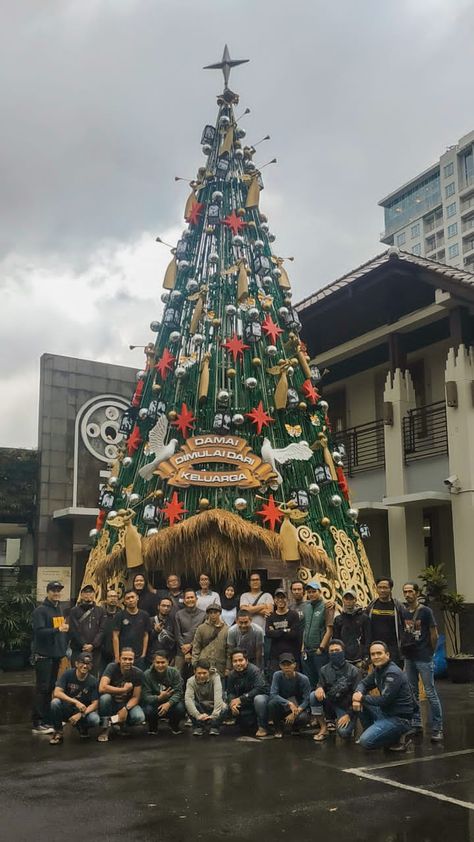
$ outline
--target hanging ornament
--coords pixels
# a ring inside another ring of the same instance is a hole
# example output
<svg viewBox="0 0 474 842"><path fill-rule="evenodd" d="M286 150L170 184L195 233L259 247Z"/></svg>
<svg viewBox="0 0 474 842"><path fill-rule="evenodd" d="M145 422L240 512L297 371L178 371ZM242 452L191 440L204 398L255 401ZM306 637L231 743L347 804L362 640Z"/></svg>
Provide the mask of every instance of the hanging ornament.
<svg viewBox="0 0 474 842"><path fill-rule="evenodd" d="M288 513L284 511L284 519L280 529L281 549L281 556L283 561L290 562L298 561L300 557L298 545L298 533L296 528L291 521Z"/></svg>
<svg viewBox="0 0 474 842"><path fill-rule="evenodd" d="M288 259L292 260L292 258L283 258L272 256L272 261L276 268L280 271L277 273L273 272L277 277L279 285L281 289L286 290L291 288L291 286L288 275L285 268L283 266L284 260Z"/></svg>
<svg viewBox="0 0 474 842"><path fill-rule="evenodd" d="M185 377L186 373L186 370L184 366L180 365L179 365L175 368L174 375L177 380L181 380Z"/></svg>
<svg viewBox="0 0 474 842"><path fill-rule="evenodd" d="M254 357L252 360L252 365L255 367L260 367L262 363L261 359L258 357Z"/></svg>
<svg viewBox="0 0 474 842"><path fill-rule="evenodd" d="M232 417L232 423L236 426L241 426L244 422L245 421L244 416L240 413L235 413Z"/></svg>
<svg viewBox="0 0 474 842"><path fill-rule="evenodd" d="M153 503L147 503L144 507L142 516L144 523L149 524L156 523L159 517L161 510Z"/></svg>
<svg viewBox="0 0 474 842"><path fill-rule="evenodd" d="M337 481L337 476L334 464L328 445L328 439L324 432L320 432L318 435L318 440L312 444L312 450L322 449L323 453L323 457L326 465L329 471L331 480Z"/></svg>
<svg viewBox="0 0 474 842"><path fill-rule="evenodd" d="M214 141L216 131L214 126L210 125L206 125L203 130L201 138L201 145L208 144L212 145Z"/></svg>
<svg viewBox="0 0 474 842"><path fill-rule="evenodd" d="M228 390L224 389L220 389L217 395L217 401L218 405L223 406L227 406L230 400L230 394Z"/></svg>
<svg viewBox="0 0 474 842"><path fill-rule="evenodd" d="M235 509L240 512L244 511L247 507L247 500L244 498L240 497L235 499L234 504Z"/></svg>
<svg viewBox="0 0 474 842"><path fill-rule="evenodd" d="M301 391L311 404L316 404L320 397L320 396L317 390L310 379L306 379L302 385Z"/></svg>
<svg viewBox="0 0 474 842"><path fill-rule="evenodd" d="M290 493L290 500L301 510L307 510L309 507L309 499L308 492L304 489L293 489Z"/></svg>
<svg viewBox="0 0 474 842"><path fill-rule="evenodd" d="M233 318L237 313L237 307L233 304L227 304L225 308L226 315L231 318Z"/></svg>
<svg viewBox="0 0 474 842"><path fill-rule="evenodd" d="M342 465L336 465L336 472L338 479L338 486L344 497L348 502L349 498L349 489Z"/></svg>
<svg viewBox="0 0 474 842"><path fill-rule="evenodd" d="M176 330L171 332L169 336L169 340L171 344L175 344L179 342L181 338L181 332Z"/></svg>
<svg viewBox="0 0 474 842"><path fill-rule="evenodd" d="M189 330L190 335L193 336L197 331L203 315L204 307L204 303L206 299L208 289L207 285L202 285L199 291L188 296L188 300L196 302L191 319Z"/></svg>
<svg viewBox="0 0 474 842"><path fill-rule="evenodd" d="M113 509L114 504L115 500L113 492L105 488L103 488L100 493L98 499L98 506L100 509L109 510Z"/></svg>
<svg viewBox="0 0 474 842"><path fill-rule="evenodd" d="M234 379L236 376L237 372L235 368L228 368L226 372L227 377L230 379Z"/></svg>
<svg viewBox="0 0 474 842"><path fill-rule="evenodd" d="M266 352L269 357L272 357L277 355L278 351L277 347L274 345L270 345L266 347Z"/></svg>
<svg viewBox="0 0 474 842"><path fill-rule="evenodd" d="M222 343L222 347L226 348L232 355L235 363L238 358L242 359L243 357L244 350L248 350L249 346L244 344L243 340L239 338L234 331L233 338L227 339L225 343Z"/></svg>
<svg viewBox="0 0 474 842"><path fill-rule="evenodd" d="M160 328L160 322L156 321L152 321L150 324L150 330L153 332L158 332Z"/></svg>
<svg viewBox="0 0 474 842"><path fill-rule="evenodd" d="M189 212L187 217L185 217L187 222L192 225L197 225L203 212L205 205L197 201L195 201L192 205Z"/></svg>
<svg viewBox="0 0 474 842"><path fill-rule="evenodd" d="M155 368L160 375L162 380L165 381L168 375L173 369L173 365L175 361L175 357L165 348L163 352L162 356L159 361L155 364Z"/></svg>
<svg viewBox="0 0 474 842"><path fill-rule="evenodd" d="M288 380L289 360L280 360L277 365L267 369L267 373L271 374L279 377L274 393L275 409L280 410L285 409L287 405L288 391Z"/></svg>
<svg viewBox="0 0 474 842"><path fill-rule="evenodd" d="M172 495L171 500L166 502L163 508L163 513L170 526L173 526L176 521L178 521L187 513L182 502L178 500L178 495L176 491Z"/></svg>
<svg viewBox="0 0 474 842"><path fill-rule="evenodd" d="M262 324L262 329L266 337L270 339L273 346L275 345L277 341L279 336L283 333L283 329L273 322L272 316L267 315L264 320Z"/></svg>
<svg viewBox="0 0 474 842"><path fill-rule="evenodd" d="M133 461L130 456L126 456L123 460L122 462L122 466L125 468L129 468Z"/></svg>
<svg viewBox="0 0 474 842"><path fill-rule="evenodd" d="M316 481L321 485L325 485L332 480L331 473L328 467L325 465L323 466L316 466L314 472Z"/></svg>
<svg viewBox="0 0 474 842"><path fill-rule="evenodd" d="M225 226L230 229L234 237L240 234L240 232L246 227L246 222L241 219L236 213L235 210L232 210L231 214L227 215L222 221Z"/></svg>
<svg viewBox="0 0 474 842"><path fill-rule="evenodd" d="M283 519L283 512L275 502L273 494L269 494L268 502L263 503L261 510L257 511L256 514L262 517L264 524L269 524L271 530L274 531L277 524L280 524Z"/></svg>
<svg viewBox="0 0 474 842"><path fill-rule="evenodd" d="M127 441L127 452L130 457L139 447L142 441L140 430L136 423Z"/></svg>
<svg viewBox="0 0 474 842"><path fill-rule="evenodd" d="M194 279L192 278L187 281L186 286L186 292L189 294L187 295L196 293L199 289L199 283Z"/></svg>
<svg viewBox="0 0 474 842"><path fill-rule="evenodd" d="M133 429L137 416L138 412L136 407L130 406L124 413L121 420L119 431L123 436L128 437Z"/></svg>
<svg viewBox="0 0 474 842"><path fill-rule="evenodd" d="M226 412L219 412L214 415L213 424L213 431L217 433L223 433L230 432L232 419L230 413Z"/></svg>
<svg viewBox="0 0 474 842"><path fill-rule="evenodd" d="M175 286L177 274L177 263L176 258L174 255L165 272L165 275L163 283L163 288L167 290L173 290Z"/></svg>
<svg viewBox="0 0 474 842"><path fill-rule="evenodd" d="M141 419L139 420L144 420L147 418L148 414L148 408L144 407L139 410L138 417Z"/></svg>
<svg viewBox="0 0 474 842"><path fill-rule="evenodd" d="M271 268L271 264L270 260L267 256L263 255L257 255L254 257L253 264L254 272L261 277L263 277L263 281L265 281L265 277L267 273ZM271 277L269 277L269 281L271 282Z"/></svg>
<svg viewBox="0 0 474 842"><path fill-rule="evenodd" d="M320 521L320 525L324 528L328 528L330 526L331 522L329 518L327 517L323 517Z"/></svg>
<svg viewBox="0 0 474 842"><path fill-rule="evenodd" d="M230 166L230 160L227 155L223 155L219 157L216 166L216 177L219 178L225 179L228 173Z"/></svg>
<svg viewBox="0 0 474 842"><path fill-rule="evenodd" d="M358 518L359 513L357 509L352 507L347 510L347 515L352 521L356 522Z"/></svg>
<svg viewBox="0 0 474 842"><path fill-rule="evenodd" d="M255 377L249 377L245 379L245 385L248 389L252 390L256 388L257 386L257 381Z"/></svg>
<svg viewBox="0 0 474 842"><path fill-rule="evenodd" d="M314 496L316 496L320 493L320 489L318 484L314 482L309 484L308 489L310 494Z"/></svg>
<svg viewBox="0 0 474 842"><path fill-rule="evenodd" d="M192 429L193 423L196 420L192 412L184 402L181 407L181 411L177 415L176 420L172 421L172 426L173 426L179 429L184 439L188 439L188 430L190 431Z"/></svg>
<svg viewBox="0 0 474 842"><path fill-rule="evenodd" d="M302 411L306 411L307 409L307 403L304 401L300 401L298 404L298 408Z"/></svg>
<svg viewBox="0 0 474 842"><path fill-rule="evenodd" d="M210 502L208 498L202 498L199 499L198 506L200 511L204 511L208 509L210 505Z"/></svg>
<svg viewBox="0 0 474 842"><path fill-rule="evenodd" d="M200 366L200 374L198 388L198 399L201 404L207 399L209 387L209 376L210 378L209 370L211 355L209 352L203 354Z"/></svg>
<svg viewBox="0 0 474 842"><path fill-rule="evenodd" d="M244 414L256 425L257 430L257 434L260 435L263 427L269 425L269 423L274 423L274 419L264 410L262 401L260 400L258 406L254 408L249 412Z"/></svg>
<svg viewBox="0 0 474 842"><path fill-rule="evenodd" d="M302 429L301 425L297 424L298 425L285 424L285 428L289 436L293 437L294 438L299 438L302 434Z"/></svg>
<svg viewBox="0 0 474 842"><path fill-rule="evenodd" d="M252 321L246 325L244 329L244 336L247 342L251 344L255 344L261 339L262 331L262 327L260 323L256 321Z"/></svg>
<svg viewBox="0 0 474 842"><path fill-rule="evenodd" d="M141 399L144 387L144 380L140 379L136 387L134 394L132 398L131 405L133 407L137 407L141 404Z"/></svg>
<svg viewBox="0 0 474 842"><path fill-rule="evenodd" d="M221 203L223 200L223 192L219 190L215 190L212 194L212 202L217 203Z"/></svg>
<svg viewBox="0 0 474 842"><path fill-rule="evenodd" d="M292 387L288 388L286 408L293 409L297 407L299 403L299 396L297 390Z"/></svg>

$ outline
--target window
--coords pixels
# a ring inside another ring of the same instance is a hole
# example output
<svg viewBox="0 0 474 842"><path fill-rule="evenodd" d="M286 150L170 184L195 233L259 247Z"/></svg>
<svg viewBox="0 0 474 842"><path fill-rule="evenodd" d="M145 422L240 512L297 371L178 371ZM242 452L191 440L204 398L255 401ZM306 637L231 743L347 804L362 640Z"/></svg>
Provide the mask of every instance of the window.
<svg viewBox="0 0 474 842"><path fill-rule="evenodd" d="M450 246L449 246L448 250L448 254L450 258L458 257L459 253L459 244L457 243Z"/></svg>
<svg viewBox="0 0 474 842"><path fill-rule="evenodd" d="M401 232L403 233L397 235L397 246L401 246L405 244L406 238L405 232Z"/></svg>
<svg viewBox="0 0 474 842"><path fill-rule="evenodd" d="M463 182L468 185L472 183L474 175L474 159L473 152L472 148L461 156L461 166Z"/></svg>
<svg viewBox="0 0 474 842"><path fill-rule="evenodd" d="M452 202L454 203L449 204L446 209L446 215L448 218L451 217L456 214L456 202Z"/></svg>
<svg viewBox="0 0 474 842"><path fill-rule="evenodd" d="M451 196L455 193L455 184L456 183L452 182L445 186L445 195L447 198Z"/></svg>
<svg viewBox="0 0 474 842"><path fill-rule="evenodd" d="M420 234L420 223L417 223L411 227L411 238L413 239L419 236Z"/></svg>
<svg viewBox="0 0 474 842"><path fill-rule="evenodd" d="M419 244L415 244L412 248L412 254L417 256L421 255L421 245Z"/></svg>
<svg viewBox="0 0 474 842"><path fill-rule="evenodd" d="M458 231L458 226L457 222L448 226L447 232L448 234L448 238L450 238L457 235Z"/></svg>
<svg viewBox="0 0 474 842"><path fill-rule="evenodd" d="M455 163L451 162L444 166L444 177L446 178L453 175L454 169L454 164Z"/></svg>

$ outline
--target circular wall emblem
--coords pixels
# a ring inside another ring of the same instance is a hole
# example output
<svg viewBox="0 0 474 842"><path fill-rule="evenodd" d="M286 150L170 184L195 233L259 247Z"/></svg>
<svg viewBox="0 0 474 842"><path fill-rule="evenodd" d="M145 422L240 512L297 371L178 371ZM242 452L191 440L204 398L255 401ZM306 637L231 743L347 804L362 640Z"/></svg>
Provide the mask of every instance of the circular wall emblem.
<svg viewBox="0 0 474 842"><path fill-rule="evenodd" d="M81 438L88 451L96 458L103 462L114 461L117 457L117 447L123 440L123 434L119 432L122 415L129 405L125 399L119 397L113 398L109 396L99 397L88 407L81 418L80 427Z"/></svg>

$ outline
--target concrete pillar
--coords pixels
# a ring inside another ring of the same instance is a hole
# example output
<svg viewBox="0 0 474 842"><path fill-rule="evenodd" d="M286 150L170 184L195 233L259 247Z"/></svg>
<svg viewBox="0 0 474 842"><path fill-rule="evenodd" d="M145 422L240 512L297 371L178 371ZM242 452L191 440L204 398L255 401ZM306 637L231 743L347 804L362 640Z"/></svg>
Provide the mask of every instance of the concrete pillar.
<svg viewBox="0 0 474 842"><path fill-rule="evenodd" d="M447 406L447 419L449 462L450 475L459 477L459 491L454 484L451 491L454 549L457 590L465 596L466 602L474 604L474 576L473 553L474 508L474 351L461 344L457 350L451 348L448 353L446 367L446 382L456 382L458 406Z"/></svg>
<svg viewBox="0 0 474 842"><path fill-rule="evenodd" d="M415 407L415 395L411 376L408 370L402 372L398 367L394 373L388 372L383 401L392 403L393 413L393 425L384 425L386 488L386 497L399 496L407 494L406 471L403 441L403 419L407 412ZM399 591L404 582L416 578L420 571L425 566L424 553L423 516L422 509L407 509L403 507L388 507L388 521L391 567L391 574L395 582L395 592Z"/></svg>

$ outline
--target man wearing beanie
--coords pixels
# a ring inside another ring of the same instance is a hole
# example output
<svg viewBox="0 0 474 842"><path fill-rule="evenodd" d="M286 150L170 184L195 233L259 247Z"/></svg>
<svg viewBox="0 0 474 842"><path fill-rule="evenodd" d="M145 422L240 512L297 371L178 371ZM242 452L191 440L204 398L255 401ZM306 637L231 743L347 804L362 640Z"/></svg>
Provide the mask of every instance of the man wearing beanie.
<svg viewBox="0 0 474 842"><path fill-rule="evenodd" d="M206 608L206 620L196 630L193 642L192 651L192 664L194 668L198 661L203 659L209 661L210 665L211 671L216 671L222 678L225 676L227 656L227 638L229 629L226 623L224 623L221 617L222 610L221 605L217 603L213 603Z"/></svg>

